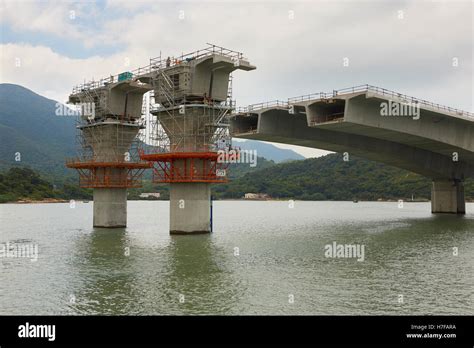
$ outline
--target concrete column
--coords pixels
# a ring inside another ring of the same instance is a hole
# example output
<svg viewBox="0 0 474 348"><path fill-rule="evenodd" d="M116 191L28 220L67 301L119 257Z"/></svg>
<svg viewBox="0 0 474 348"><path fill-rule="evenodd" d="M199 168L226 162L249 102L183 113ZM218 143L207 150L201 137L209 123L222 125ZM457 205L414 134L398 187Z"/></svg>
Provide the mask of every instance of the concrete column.
<svg viewBox="0 0 474 348"><path fill-rule="evenodd" d="M93 194L94 203L93 226L98 227L114 228L115 227L125 227L127 223L127 190L124 188L95 188Z"/></svg>
<svg viewBox="0 0 474 348"><path fill-rule="evenodd" d="M139 129L137 125L124 125L112 119L108 119L109 124L100 124L83 127L82 131L87 144L92 147L96 162L114 162L123 161L127 152ZM93 198L94 202L94 207L93 226L110 228L117 227L125 227L127 222L127 192L126 188L94 188ZM121 168L110 168L107 175L111 185L116 184L122 184L127 175L125 169ZM103 167L97 170L98 178L103 178L105 174Z"/></svg>
<svg viewBox="0 0 474 348"><path fill-rule="evenodd" d="M170 186L170 234L195 234L210 233L210 197L211 193L210 184L206 183L172 183Z"/></svg>
<svg viewBox="0 0 474 348"><path fill-rule="evenodd" d="M433 180L431 195L432 213L442 213L465 214L465 207L464 186L461 181L453 180Z"/></svg>

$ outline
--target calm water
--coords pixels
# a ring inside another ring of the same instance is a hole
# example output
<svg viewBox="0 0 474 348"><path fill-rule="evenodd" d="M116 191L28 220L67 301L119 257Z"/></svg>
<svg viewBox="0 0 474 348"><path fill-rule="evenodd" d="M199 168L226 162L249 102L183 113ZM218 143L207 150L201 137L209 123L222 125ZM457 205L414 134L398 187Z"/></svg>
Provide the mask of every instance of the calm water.
<svg viewBox="0 0 474 348"><path fill-rule="evenodd" d="M292 210L286 202L257 202L227 201L214 203L214 231L212 235L188 236L169 236L168 231L169 202L129 202L129 226L125 229L92 229L92 203L77 203L74 209L67 204L0 205L0 243L30 243L38 245L38 258L36 262L23 258L0 258L0 314L335 314L474 314L474 204L467 204L467 216L431 216L429 203L406 203L402 210L397 203L297 202ZM365 245L365 261L359 262L353 258L326 258L324 247L331 243ZM458 248L458 256L453 255L453 247Z"/></svg>

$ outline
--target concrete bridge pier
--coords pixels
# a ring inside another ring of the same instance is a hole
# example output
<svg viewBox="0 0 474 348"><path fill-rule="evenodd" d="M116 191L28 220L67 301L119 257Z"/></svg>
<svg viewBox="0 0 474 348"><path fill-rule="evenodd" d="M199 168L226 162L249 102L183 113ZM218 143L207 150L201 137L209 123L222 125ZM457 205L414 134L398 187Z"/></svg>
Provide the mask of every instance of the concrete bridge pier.
<svg viewBox="0 0 474 348"><path fill-rule="evenodd" d="M109 228L122 227L126 227L127 221L127 188L95 188L93 194L93 227L105 227Z"/></svg>
<svg viewBox="0 0 474 348"><path fill-rule="evenodd" d="M227 182L227 165L219 159L218 149L230 149L231 141L228 129L228 118L233 109L232 96L231 73L236 70L246 71L255 69L241 53L222 48L213 45L207 49L183 56L175 64L158 65L160 69L152 72L154 91L154 101L160 107L153 107L151 113L156 116L154 141L156 146L151 153L142 153L141 158L145 160L155 162L155 182L170 183L170 234L205 234L211 232L211 184Z"/></svg>
<svg viewBox="0 0 474 348"><path fill-rule="evenodd" d="M170 234L201 234L210 233L210 203L211 189L209 183L172 183L170 186Z"/></svg>
<svg viewBox="0 0 474 348"><path fill-rule="evenodd" d="M132 145L138 133L143 127L140 121L142 112L142 102L144 93L152 89L152 86L130 78L116 82L112 78L106 83L101 83L85 85L75 88L69 99L69 103L81 106L82 113L78 121L78 142L80 146L78 156L66 163L68 167L77 169L80 174L80 187L94 188L93 197L93 226L109 228L125 227L127 223L127 188L140 186L141 175L143 170L150 167L148 163L141 162L134 158L135 149Z"/></svg>
<svg viewBox="0 0 474 348"><path fill-rule="evenodd" d="M442 213L465 214L465 205L464 186L462 181L458 180L443 180L435 179L432 184L431 199L432 213Z"/></svg>

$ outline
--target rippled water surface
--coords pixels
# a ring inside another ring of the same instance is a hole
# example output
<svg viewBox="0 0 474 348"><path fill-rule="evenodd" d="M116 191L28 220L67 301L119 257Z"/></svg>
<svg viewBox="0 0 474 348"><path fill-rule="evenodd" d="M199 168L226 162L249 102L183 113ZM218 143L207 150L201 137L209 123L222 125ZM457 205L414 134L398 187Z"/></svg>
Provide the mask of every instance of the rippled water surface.
<svg viewBox="0 0 474 348"><path fill-rule="evenodd" d="M264 202L222 201L214 202L214 233L210 235L169 236L169 201L144 202L130 201L128 205L128 227L124 229L106 229L92 228L92 203L77 203L74 209L68 204L0 204L0 243L38 244L38 260L34 262L25 258L0 257L0 314L289 314L474 314L474 204L468 204L466 216L430 215L430 203L406 203L401 210L397 203L295 202L294 208L289 208L288 202ZM341 244L358 244L365 247L364 262L353 258L325 258L325 246L334 242Z"/></svg>

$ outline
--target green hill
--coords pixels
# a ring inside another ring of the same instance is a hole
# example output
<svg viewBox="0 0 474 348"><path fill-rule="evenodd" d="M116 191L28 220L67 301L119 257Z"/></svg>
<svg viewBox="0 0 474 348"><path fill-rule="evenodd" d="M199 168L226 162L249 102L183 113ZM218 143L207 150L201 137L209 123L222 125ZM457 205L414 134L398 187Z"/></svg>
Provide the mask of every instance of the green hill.
<svg viewBox="0 0 474 348"><path fill-rule="evenodd" d="M79 199L83 198L92 199L91 191L78 188L77 185L69 184L65 184L61 187L58 187L42 177L36 172L29 168L18 168L14 167L4 173L0 173L0 203L11 202L24 199L37 200L41 200L50 198L55 199Z"/></svg>
<svg viewBox="0 0 474 348"><path fill-rule="evenodd" d="M21 86L10 84L0 84L0 169L5 169L14 166L28 166L46 173L60 175L67 173L64 163L64 158L71 156L75 153L75 117L61 116L56 116L56 102L41 96Z"/></svg>
<svg viewBox="0 0 474 348"><path fill-rule="evenodd" d="M269 194L272 198L311 200L378 200L399 199L410 200L412 196L416 199L430 199L431 180L407 171L379 163L352 157L350 161L344 162L340 154L331 154L323 157L279 164L253 173L248 173L230 183L214 187L214 197L219 198L240 198L248 192ZM469 179L466 183L466 198L474 199L474 181Z"/></svg>

